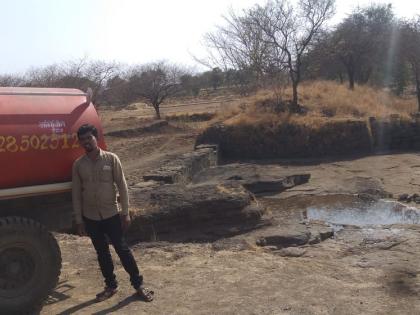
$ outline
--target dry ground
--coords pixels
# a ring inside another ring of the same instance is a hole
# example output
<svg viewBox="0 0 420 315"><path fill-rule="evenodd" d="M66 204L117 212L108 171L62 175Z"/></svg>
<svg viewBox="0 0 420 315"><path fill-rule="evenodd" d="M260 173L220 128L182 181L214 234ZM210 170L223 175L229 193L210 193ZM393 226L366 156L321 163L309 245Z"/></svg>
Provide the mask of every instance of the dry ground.
<svg viewBox="0 0 420 315"><path fill-rule="evenodd" d="M416 276L420 271L420 250L418 244L420 240L420 229L415 226L395 226L382 229L360 229L348 227L337 234L335 238L316 245L302 247L300 257L285 257L274 251L261 248L251 244L239 248L214 246L210 244L148 243L133 244L132 249L145 277L146 284L156 291L155 302L147 303L137 300L132 294L128 279L120 263L116 261L116 272L120 282L120 292L107 301L97 304L92 299L103 286L94 251L88 238L68 235L58 235L63 257L63 268L59 285L45 305L41 314L280 314L420 314L420 279ZM320 162L298 165L275 162L265 167L275 172L310 172L312 177L309 183L275 197L262 199L274 214L284 217L285 224L302 225L299 204L283 209L281 199L303 194L312 194L356 192L372 181L393 194L419 192L420 158L416 153L362 158L344 161ZM108 148L120 155L130 183L135 183L144 172L163 163L172 156L192 149L196 131L186 124L181 126L169 126L161 131L144 134L134 138L107 138ZM102 113L106 130L122 127L139 118L129 118L132 114L116 112L114 117L112 113Z"/></svg>

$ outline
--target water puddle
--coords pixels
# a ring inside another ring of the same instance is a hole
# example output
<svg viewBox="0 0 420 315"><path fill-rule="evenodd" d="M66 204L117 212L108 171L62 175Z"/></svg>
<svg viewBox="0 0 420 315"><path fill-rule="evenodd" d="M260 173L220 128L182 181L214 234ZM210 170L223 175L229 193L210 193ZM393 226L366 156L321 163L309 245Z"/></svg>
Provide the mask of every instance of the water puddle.
<svg viewBox="0 0 420 315"><path fill-rule="evenodd" d="M385 200L372 201L368 202L363 202L359 200L358 202L344 203L338 203L319 205L311 205L307 207L303 217L310 221L323 221L337 227L345 225L350 225L363 227L368 226L403 224L420 224L420 209L415 207L411 207L395 201Z"/></svg>

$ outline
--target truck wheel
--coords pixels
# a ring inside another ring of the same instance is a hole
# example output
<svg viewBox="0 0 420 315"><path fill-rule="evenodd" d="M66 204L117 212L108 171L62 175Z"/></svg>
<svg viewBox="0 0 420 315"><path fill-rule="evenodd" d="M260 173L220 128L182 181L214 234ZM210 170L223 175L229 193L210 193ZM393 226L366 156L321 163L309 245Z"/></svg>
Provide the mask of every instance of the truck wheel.
<svg viewBox="0 0 420 315"><path fill-rule="evenodd" d="M61 253L56 240L45 228L35 221L26 218L16 217L6 217L0 219L0 310L5 312L5 314L17 312L27 312L39 306L57 284L60 273L61 265Z"/></svg>

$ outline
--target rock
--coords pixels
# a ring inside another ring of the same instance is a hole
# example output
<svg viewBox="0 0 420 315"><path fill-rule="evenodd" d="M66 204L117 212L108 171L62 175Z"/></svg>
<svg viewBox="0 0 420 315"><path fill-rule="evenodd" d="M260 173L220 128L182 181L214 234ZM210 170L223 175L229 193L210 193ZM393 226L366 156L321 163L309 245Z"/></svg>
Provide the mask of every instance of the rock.
<svg viewBox="0 0 420 315"><path fill-rule="evenodd" d="M285 231L283 232L279 231L278 233L263 236L258 239L256 243L259 246L275 246L279 248L304 245L307 244L311 236L309 231L301 231L303 232L295 231Z"/></svg>
<svg viewBox="0 0 420 315"><path fill-rule="evenodd" d="M294 225L289 227L270 227L261 232L259 237L256 241L256 245L265 247L270 246L274 246L278 249L281 248L299 246L307 244L317 244L333 236L334 234L332 228L322 223L312 223L298 226Z"/></svg>
<svg viewBox="0 0 420 315"><path fill-rule="evenodd" d="M317 244L321 242L321 239L319 235L311 235L310 240L309 238L308 244L312 245Z"/></svg>
<svg viewBox="0 0 420 315"><path fill-rule="evenodd" d="M310 239L307 243L311 245L319 243L334 236L334 232L332 228L328 226L324 226L318 225L316 226L309 226L310 234L311 234Z"/></svg>
<svg viewBox="0 0 420 315"><path fill-rule="evenodd" d="M149 181L136 183L131 187L135 188L147 188L160 186L161 184L160 182L154 181Z"/></svg>
<svg viewBox="0 0 420 315"><path fill-rule="evenodd" d="M310 174L300 174L296 175L278 177L273 176L269 177L267 176L254 180L250 179L243 182L243 186L250 191L255 194L270 193L279 193L289 188L309 182Z"/></svg>
<svg viewBox="0 0 420 315"><path fill-rule="evenodd" d="M177 184L159 186L149 192L149 198L146 206L144 197L145 189L131 190L133 208L139 200L143 202L137 206L148 209L143 213L134 213L133 221L129 231L129 238L133 240L173 240L175 236L180 240L190 240L211 241L222 237L234 235L257 227L262 223L261 218L265 210L262 206L253 202L254 198L251 193L238 184L230 183L216 185L208 184L186 186Z"/></svg>
<svg viewBox="0 0 420 315"><path fill-rule="evenodd" d="M248 190L255 194L277 194L290 188L307 183L311 177L310 173L305 173L291 174L290 172L286 173L282 169L276 168L271 170L268 168L259 167L245 164L228 164L226 165L214 167L198 174L193 180L194 183L206 182L229 181L240 183Z"/></svg>
<svg viewBox="0 0 420 315"><path fill-rule="evenodd" d="M237 175L234 175L230 177L229 176L228 180L243 180L245 179L241 176Z"/></svg>
<svg viewBox="0 0 420 315"><path fill-rule="evenodd" d="M177 183L182 183L186 184L190 182L195 174L212 166L217 165L218 157L217 146L202 146L194 151L186 153L171 161L160 168L151 171L142 177L144 181L156 181L170 184Z"/></svg>
<svg viewBox="0 0 420 315"><path fill-rule="evenodd" d="M407 200L409 196L409 195L405 193L400 195L399 194L398 201L404 202L402 201L407 201Z"/></svg>
<svg viewBox="0 0 420 315"><path fill-rule="evenodd" d="M378 196L366 193L361 193L357 194L357 196L361 201L372 203L377 201L381 198Z"/></svg>
<svg viewBox="0 0 420 315"><path fill-rule="evenodd" d="M283 248L279 250L276 251L276 255L277 254L284 257L299 257L303 256L306 252L307 250L303 248L295 247L286 247L288 248Z"/></svg>
<svg viewBox="0 0 420 315"><path fill-rule="evenodd" d="M204 213L216 213L220 215L224 215L231 210L239 211L251 203L252 195L241 186L228 183L227 184L211 185L194 185L188 186L178 185L165 185L157 188L151 195L151 200L152 206L158 208L160 213L168 212L177 215L204 215Z"/></svg>
<svg viewBox="0 0 420 315"><path fill-rule="evenodd" d="M330 238L334 236L334 231L330 226L329 228L321 231L319 231L319 233L321 241L323 241Z"/></svg>
<svg viewBox="0 0 420 315"><path fill-rule="evenodd" d="M224 250L234 251L251 250L255 249L255 244L254 246L245 240L243 239L231 239L227 238L229 239L222 239L212 243L212 248L217 251Z"/></svg>

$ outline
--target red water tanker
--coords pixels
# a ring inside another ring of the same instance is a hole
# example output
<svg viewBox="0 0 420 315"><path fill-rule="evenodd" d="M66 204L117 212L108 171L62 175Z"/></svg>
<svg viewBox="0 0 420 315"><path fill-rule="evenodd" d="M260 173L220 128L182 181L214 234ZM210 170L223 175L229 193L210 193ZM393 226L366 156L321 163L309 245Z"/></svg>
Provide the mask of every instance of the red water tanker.
<svg viewBox="0 0 420 315"><path fill-rule="evenodd" d="M71 181L71 170L73 161L83 153L83 149L78 145L76 130L83 124L88 123L95 125L99 132L99 146L105 148L103 134L98 115L90 99L89 95L79 90L73 89L9 88L0 88L0 163L1 167L0 184L0 189L8 189L17 187L43 185L67 182Z"/></svg>

